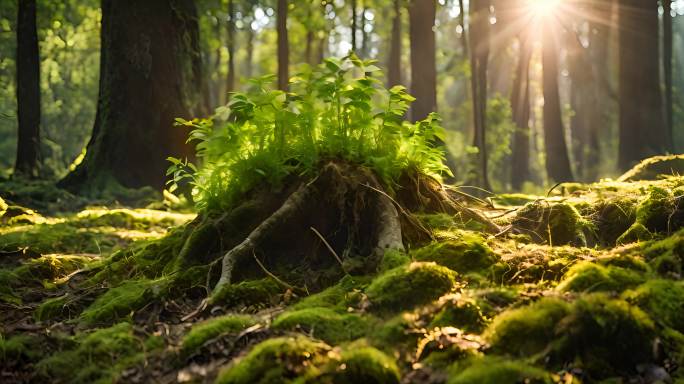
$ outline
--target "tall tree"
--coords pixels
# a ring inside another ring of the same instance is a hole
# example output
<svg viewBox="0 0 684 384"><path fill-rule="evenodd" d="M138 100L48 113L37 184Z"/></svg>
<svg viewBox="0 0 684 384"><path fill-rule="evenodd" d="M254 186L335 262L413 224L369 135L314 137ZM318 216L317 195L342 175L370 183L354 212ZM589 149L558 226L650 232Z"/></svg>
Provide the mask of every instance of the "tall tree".
<svg viewBox="0 0 684 384"><path fill-rule="evenodd" d="M471 88L473 107L473 118L474 126L473 145L478 149L477 158L477 168L474 183L483 188L490 189L488 174L486 142L486 119L487 97L487 75L490 47L490 0L471 0L470 7L471 16L470 23L470 49Z"/></svg>
<svg viewBox="0 0 684 384"><path fill-rule="evenodd" d="M226 84L226 93L234 92L235 88L235 52L236 30L236 14L233 0L228 0L228 14L227 39L228 61L228 70Z"/></svg>
<svg viewBox="0 0 684 384"><path fill-rule="evenodd" d="M18 139L14 174L26 177L37 177L40 165L40 121L41 117L40 94L40 65L36 21L36 0L19 0L17 19L16 77L17 85L16 93L17 101L18 129Z"/></svg>
<svg viewBox="0 0 684 384"><path fill-rule="evenodd" d="M391 86L402 84L401 68L402 34L402 12L401 0L393 0L393 10L394 12L392 20L392 28L390 40L390 48L388 66L388 85Z"/></svg>
<svg viewBox="0 0 684 384"><path fill-rule="evenodd" d="M665 153L668 147L667 131L664 119L660 81L659 31L658 4L657 0L619 0L619 75L619 144L618 165L625 171L637 162L649 156Z"/></svg>
<svg viewBox="0 0 684 384"><path fill-rule="evenodd" d="M533 47L529 32L525 31L520 33L518 38L519 42L517 68L511 95L511 99L512 117L516 127L515 131L513 135L511 166L511 185L513 189L517 190L521 189L525 181L529 180L530 134L529 119L530 121L530 80L529 71L533 51Z"/></svg>
<svg viewBox="0 0 684 384"><path fill-rule="evenodd" d="M558 59L559 54L557 44L558 35L552 20L547 19L542 21L542 55L543 77L543 89L544 103L543 112L544 138L546 158L546 166L548 177L555 182L563 182L573 180L565 136L561 112L558 78L559 74Z"/></svg>
<svg viewBox="0 0 684 384"><path fill-rule="evenodd" d="M282 90L287 90L289 82L289 43L287 26L288 10L288 4L287 0L278 0L277 5L277 47L278 69L278 88Z"/></svg>
<svg viewBox="0 0 684 384"><path fill-rule="evenodd" d="M663 19L663 53L665 88L665 120L667 128L668 149L673 151L673 129L674 125L673 116L673 33L672 0L662 0L664 10Z"/></svg>
<svg viewBox="0 0 684 384"><path fill-rule="evenodd" d="M358 20L357 13L357 0L351 0L351 29L350 34L351 32L351 41L352 51L356 52L357 48L358 48L357 43L357 24Z"/></svg>
<svg viewBox="0 0 684 384"><path fill-rule="evenodd" d="M102 0L101 62L98 106L93 132L83 162L60 182L61 186L84 193L98 193L101 189L114 183L133 188L148 186L161 190L165 184L165 171L168 167L167 156L192 157L192 148L186 144L187 130L173 127L174 119L178 117L189 118L198 112L192 109L198 104L200 78L199 37L197 14L193 0Z"/></svg>
<svg viewBox="0 0 684 384"><path fill-rule="evenodd" d="M437 104L436 97L436 65L435 34L434 30L436 11L436 0L411 0L409 7L409 20L411 75L411 92L416 99L412 106L411 113L411 120L416 121L424 119L432 112L436 111Z"/></svg>

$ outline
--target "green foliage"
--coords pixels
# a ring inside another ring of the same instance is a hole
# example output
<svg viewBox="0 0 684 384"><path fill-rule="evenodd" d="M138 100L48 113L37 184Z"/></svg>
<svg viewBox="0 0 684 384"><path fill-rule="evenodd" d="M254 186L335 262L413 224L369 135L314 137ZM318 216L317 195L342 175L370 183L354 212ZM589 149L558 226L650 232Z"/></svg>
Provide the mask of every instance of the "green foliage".
<svg viewBox="0 0 684 384"><path fill-rule="evenodd" d="M488 268L497 261L496 257L481 235L476 233L464 231L455 232L454 238L446 241L435 242L425 247L418 249L412 253L416 261L431 261L462 274L470 272L480 272Z"/></svg>
<svg viewBox="0 0 684 384"><path fill-rule="evenodd" d="M299 310L287 311L274 320L272 327L277 330L300 330L312 336L332 344L337 344L343 341L354 340L364 335L368 327L368 320L356 314L348 313L339 313L327 308L308 308Z"/></svg>
<svg viewBox="0 0 684 384"><path fill-rule="evenodd" d="M511 360L495 357L485 357L466 362L467 366L463 368L464 364L458 363L453 366L451 370L453 373L447 384L473 384L486 383L509 384L525 383L538 384L553 383L552 376L543 370L529 365L521 361Z"/></svg>
<svg viewBox="0 0 684 384"><path fill-rule="evenodd" d="M228 315L212 318L200 323L194 325L190 331L183 337L181 344L181 352L186 355L197 351L202 345L208 341L223 335L239 332L257 323L254 317L246 315L237 315L232 314Z"/></svg>
<svg viewBox="0 0 684 384"><path fill-rule="evenodd" d="M630 269L613 266L605 266L590 262L582 262L575 265L566 273L564 278L558 286L557 289L561 291L584 292L603 291L615 291L620 292L640 284L645 280L644 274Z"/></svg>
<svg viewBox="0 0 684 384"><path fill-rule="evenodd" d="M409 309L419 305L424 305L442 296L456 286L456 272L433 263L421 262L415 262L388 271L375 278L367 288L366 293L374 309L381 311L398 311L404 309Z"/></svg>
<svg viewBox="0 0 684 384"><path fill-rule="evenodd" d="M426 120L411 124L404 121L404 116L414 99L398 86L386 91L378 78L380 70L369 61L362 61L353 54L343 59L326 59L324 63L313 70L305 70L292 79L289 93L271 89L273 75L251 80L251 89L246 93L234 93L229 105L218 109L213 119L187 121L179 119L177 123L195 128L188 139L197 143L197 151L203 165L200 170L187 161L170 158L172 164L168 171L173 177L175 185L189 178L195 188L195 198L201 208L213 209L230 206L238 196L262 183L273 186L278 186L287 175L313 173L321 159L341 159L370 166L387 184L397 179L406 169L414 169L437 177L448 170L443 163L444 153L436 144L444 139L437 115L430 115Z"/></svg>

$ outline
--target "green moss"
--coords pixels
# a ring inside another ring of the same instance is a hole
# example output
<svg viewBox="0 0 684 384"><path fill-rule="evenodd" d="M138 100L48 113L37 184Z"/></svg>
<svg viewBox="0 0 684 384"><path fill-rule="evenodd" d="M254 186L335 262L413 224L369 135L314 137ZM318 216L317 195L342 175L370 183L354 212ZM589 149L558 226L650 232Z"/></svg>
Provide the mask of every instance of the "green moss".
<svg viewBox="0 0 684 384"><path fill-rule="evenodd" d="M10 337L11 338L4 338L0 333L0 363L7 363L12 361L25 360L33 361L42 356L43 350L40 346L40 339L36 336L28 334L22 334Z"/></svg>
<svg viewBox="0 0 684 384"><path fill-rule="evenodd" d="M145 230L163 230L169 227L180 225L190 220L195 215L172 213L163 211L146 209L118 209L92 208L79 212L71 222L80 227L110 227Z"/></svg>
<svg viewBox="0 0 684 384"><path fill-rule="evenodd" d="M616 244L621 245L630 243L650 240L654 237L652 233L641 223L637 222L630 226L628 230L621 235L616 241Z"/></svg>
<svg viewBox="0 0 684 384"><path fill-rule="evenodd" d="M684 155L668 155L666 156L657 156L645 159L621 176L618 180L623 181L655 180L666 175L675 175L684 173Z"/></svg>
<svg viewBox="0 0 684 384"><path fill-rule="evenodd" d="M8 206L8 205L2 197L0 197L0 215L5 211L7 210Z"/></svg>
<svg viewBox="0 0 684 384"><path fill-rule="evenodd" d="M39 374L54 381L76 383L103 383L115 381L117 377L125 368L144 360L144 353L152 352L144 348L154 346L154 343L147 343L135 335L133 326L127 323L120 323L109 328L100 329L91 333L74 337L72 346L40 361L36 366Z"/></svg>
<svg viewBox="0 0 684 384"><path fill-rule="evenodd" d="M432 261L449 268L460 273L465 273L484 270L496 262L496 257L481 235L470 232L461 231L457 234L456 239L440 242L436 242L417 250L413 254L416 261Z"/></svg>
<svg viewBox="0 0 684 384"><path fill-rule="evenodd" d="M34 312L34 318L38 321L42 321L49 320L54 318L63 316L68 311L68 307L71 299L68 294L48 299L44 301L38 306Z"/></svg>
<svg viewBox="0 0 684 384"><path fill-rule="evenodd" d="M451 370L451 377L446 384L477 384L484 383L509 384L528 383L532 384L553 383L551 375L543 370L529 365L523 362L514 360L508 360L496 357L486 357L469 362L469 365L463 368L461 364L456 364Z"/></svg>
<svg viewBox="0 0 684 384"><path fill-rule="evenodd" d="M573 205L564 202L560 203L551 203L547 201L536 201L525 205L516 215L513 221L513 225L529 233L537 242L546 242L551 245L565 245L570 244L578 246L586 245L586 237L584 232L590 227L590 223L584 219Z"/></svg>
<svg viewBox="0 0 684 384"><path fill-rule="evenodd" d="M168 288L169 279L164 278L155 280L143 279L127 281L120 285L112 288L96 299L90 306L85 309L81 315L82 321L88 324L110 323L127 316L143 307L153 300L163 296Z"/></svg>
<svg viewBox="0 0 684 384"><path fill-rule="evenodd" d="M614 198L609 200L599 202L594 209L596 210L594 222L596 227L596 233L601 244L605 246L614 246L618 240L636 221L636 203L634 199ZM624 241L628 239L621 239Z"/></svg>
<svg viewBox="0 0 684 384"><path fill-rule="evenodd" d="M349 313L341 314L330 309L326 308L308 308L294 311L288 311L278 316L272 324L273 329L280 330L300 330L312 336L332 344L338 344L343 341L354 340L364 335L368 328L368 323L366 319L356 314Z"/></svg>
<svg viewBox="0 0 684 384"><path fill-rule="evenodd" d="M570 268L557 288L560 291L582 292L603 291L614 291L621 292L642 283L645 279L644 274L633 270L614 266L605 266L590 262L581 262Z"/></svg>
<svg viewBox="0 0 684 384"><path fill-rule="evenodd" d="M322 368L321 373L308 379L307 382L315 383L328 382L338 384L354 384L358 383L375 384L398 384L400 381L400 374L396 362L391 358L382 352L372 347L366 346L354 347L356 346L350 346L343 350L339 359L332 359L326 366Z"/></svg>
<svg viewBox="0 0 684 384"><path fill-rule="evenodd" d="M331 308L341 312L346 312L349 307L357 304L361 299L361 290L367 286L370 280L368 277L356 276L347 275L340 280L337 284L322 291L311 295L304 298L290 308L296 310L321 307Z"/></svg>
<svg viewBox="0 0 684 384"><path fill-rule="evenodd" d="M459 298L456 300L448 301L444 306L435 316L430 324L430 328L449 326L461 329L470 333L480 333L486 325L488 320L484 315L474 299L467 299Z"/></svg>
<svg viewBox="0 0 684 384"><path fill-rule="evenodd" d="M209 319L203 322L193 325L192 329L183 337L181 344L181 350L184 355L196 352L205 342L226 334L237 333L257 323L257 321L254 317L246 315L234 315L232 314Z"/></svg>
<svg viewBox="0 0 684 384"><path fill-rule="evenodd" d="M409 313L403 313L393 317L388 320L378 323L369 337L374 341L376 345L389 346L397 347L401 345L407 345L411 348L414 348L417 342L417 338L413 331L417 328L415 316Z"/></svg>
<svg viewBox="0 0 684 384"><path fill-rule="evenodd" d="M257 384L280 383L292 383L296 377L305 375L308 365L314 364L319 355L330 350L330 347L323 343L301 336L269 339L258 344L244 357L235 361L219 373L215 384Z"/></svg>
<svg viewBox="0 0 684 384"><path fill-rule="evenodd" d="M497 194L490 198L496 204L507 207L513 207L522 206L528 203L533 202L541 198L538 196L519 193L510 193L506 194Z"/></svg>
<svg viewBox="0 0 684 384"><path fill-rule="evenodd" d="M675 209L674 197L671 191L667 189L655 186L649 187L649 194L647 198L640 202L639 206L637 207L636 218L637 223L642 223L650 232L661 232L669 230L669 223L671 215L674 213Z"/></svg>
<svg viewBox="0 0 684 384"><path fill-rule="evenodd" d="M598 379L615 376L624 376L633 374L637 364L652 362L652 347L655 337L654 324L645 312L623 300L611 299L607 294L591 294L579 298L573 305L570 314L559 322L556 333L560 338L554 342L554 360L559 365L569 362L585 371L591 378Z"/></svg>
<svg viewBox="0 0 684 384"><path fill-rule="evenodd" d="M410 256L403 252L398 251L394 250L390 250L385 252L381 261L378 268L379 272L384 272L391 269L407 264L411 262Z"/></svg>
<svg viewBox="0 0 684 384"><path fill-rule="evenodd" d="M16 277L24 282L32 280L54 280L65 276L75 271L84 267L93 261L93 259L85 256L77 255L52 254L29 260L19 267L14 270Z"/></svg>
<svg viewBox="0 0 684 384"><path fill-rule="evenodd" d="M486 331L485 336L495 351L506 352L513 355L524 356L536 354L543 351L554 337L557 323L569 313L570 305L560 299L552 298L545 298L530 305L506 311L495 318Z"/></svg>
<svg viewBox="0 0 684 384"><path fill-rule="evenodd" d="M486 288L477 290L471 294L484 315L490 319L519 300L519 292L513 287L495 287L493 288Z"/></svg>
<svg viewBox="0 0 684 384"><path fill-rule="evenodd" d="M372 304L372 308L379 311L397 311L429 303L451 290L456 285L456 273L435 263L416 262L393 269L377 277L366 289L366 293Z"/></svg>
<svg viewBox="0 0 684 384"><path fill-rule="evenodd" d="M656 321L668 327L670 327L680 332L684 332L684 283L680 281L662 280L650 280L631 291L624 292L623 297L629 302L637 305L650 315Z"/></svg>
<svg viewBox="0 0 684 384"><path fill-rule="evenodd" d="M212 294L211 299L212 303L223 305L227 307L244 306L251 306L258 307L267 306L274 303L282 295L285 290L278 282L271 278L266 278L259 280L249 280L234 284L227 285Z"/></svg>

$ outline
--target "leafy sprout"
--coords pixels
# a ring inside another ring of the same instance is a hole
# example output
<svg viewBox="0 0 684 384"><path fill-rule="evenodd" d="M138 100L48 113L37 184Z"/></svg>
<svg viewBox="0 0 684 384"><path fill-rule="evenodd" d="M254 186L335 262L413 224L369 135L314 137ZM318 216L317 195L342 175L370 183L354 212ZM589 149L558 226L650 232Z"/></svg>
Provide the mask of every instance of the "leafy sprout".
<svg viewBox="0 0 684 384"><path fill-rule="evenodd" d="M188 141L196 144L197 156L202 166L197 167L186 160L169 158L172 164L169 169L171 191L184 182L192 184L194 197L199 209L223 209L231 206L240 196L261 183L277 187L290 174L306 175L314 173L322 160L337 159L368 166L390 187L406 171L417 171L438 178L450 171L444 164L444 150L440 145L444 138L444 130L436 113L414 124L404 120L413 98L402 85L387 89L380 82L381 70L371 61L364 61L352 54L342 59L327 58L324 63L314 68L307 67L290 80L290 93L273 89L274 75L251 79L249 90L244 93L232 93L229 105L218 108L211 118L188 121L177 118L177 124L192 127Z"/></svg>

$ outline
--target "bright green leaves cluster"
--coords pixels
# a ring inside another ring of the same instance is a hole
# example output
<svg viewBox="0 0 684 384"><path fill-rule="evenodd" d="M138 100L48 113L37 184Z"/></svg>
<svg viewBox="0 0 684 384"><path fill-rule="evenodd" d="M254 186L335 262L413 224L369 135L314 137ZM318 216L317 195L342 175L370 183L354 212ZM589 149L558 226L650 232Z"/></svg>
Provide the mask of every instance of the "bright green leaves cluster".
<svg viewBox="0 0 684 384"><path fill-rule="evenodd" d="M272 89L273 75L251 80L249 92L232 94L229 105L217 109L215 115L210 119L189 121L178 119L178 124L194 128L188 140L195 143L202 166L199 170L185 160L173 159L169 171L175 185L190 180L195 189L195 196L201 208L218 208L231 204L236 197L259 184L278 185L286 175L313 173L320 162L329 159L342 160L365 165L373 169L386 183L390 184L409 168L437 177L449 171L443 162L444 152L440 146L445 136L438 117L434 114L414 124L404 121L413 98L403 87L384 88L380 80L380 70L370 61L362 61L353 54L343 59L328 59L314 69L308 68L291 79L289 92Z"/></svg>

